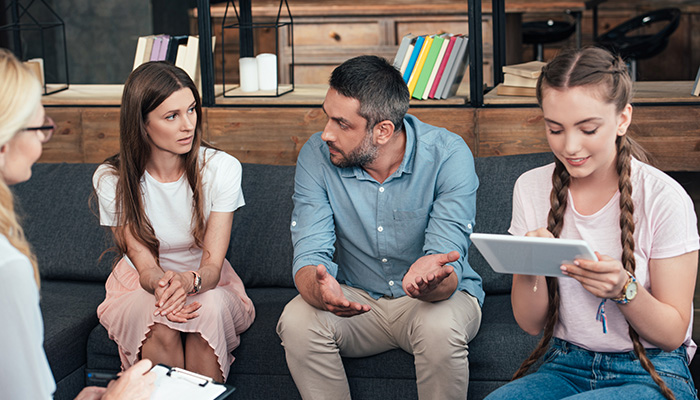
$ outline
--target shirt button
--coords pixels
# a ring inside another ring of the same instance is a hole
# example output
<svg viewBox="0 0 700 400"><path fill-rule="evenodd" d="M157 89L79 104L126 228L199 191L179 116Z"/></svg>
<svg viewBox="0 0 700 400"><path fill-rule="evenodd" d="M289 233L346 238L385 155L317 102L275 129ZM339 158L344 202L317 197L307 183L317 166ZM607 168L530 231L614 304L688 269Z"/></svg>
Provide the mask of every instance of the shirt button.
<svg viewBox="0 0 700 400"><path fill-rule="evenodd" d="M393 280L388 282L390 286L393 286L394 285L394 281Z"/></svg>
<svg viewBox="0 0 700 400"><path fill-rule="evenodd" d="M294 227L294 225L295 227L297 223L295 222L297 221L292 221L291 225Z"/></svg>
<svg viewBox="0 0 700 400"><path fill-rule="evenodd" d="M381 226L380 226L376 229L380 232L384 231L383 230L383 227Z"/></svg>
<svg viewBox="0 0 700 400"><path fill-rule="evenodd" d="M468 229L472 229L472 224L468 224L467 227Z"/></svg>
<svg viewBox="0 0 700 400"><path fill-rule="evenodd" d="M385 189L383 188L385 187L381 187L378 189L380 190L378 191L383 193Z"/></svg>
<svg viewBox="0 0 700 400"><path fill-rule="evenodd" d="M383 258L381 261L383 262L381 263L387 263L388 261L388 259L387 258Z"/></svg>

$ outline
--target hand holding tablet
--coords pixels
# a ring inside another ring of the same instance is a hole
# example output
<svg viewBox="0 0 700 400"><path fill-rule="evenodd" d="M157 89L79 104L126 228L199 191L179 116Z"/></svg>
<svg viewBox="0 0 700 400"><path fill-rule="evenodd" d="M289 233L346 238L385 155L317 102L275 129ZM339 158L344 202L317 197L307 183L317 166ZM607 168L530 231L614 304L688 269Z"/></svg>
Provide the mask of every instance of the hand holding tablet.
<svg viewBox="0 0 700 400"><path fill-rule="evenodd" d="M469 237L495 272L511 274L536 275L559 277L565 276L560 269L561 264L572 263L575 258L597 260L595 253L585 241L581 240L503 235L499 234L472 233Z"/></svg>

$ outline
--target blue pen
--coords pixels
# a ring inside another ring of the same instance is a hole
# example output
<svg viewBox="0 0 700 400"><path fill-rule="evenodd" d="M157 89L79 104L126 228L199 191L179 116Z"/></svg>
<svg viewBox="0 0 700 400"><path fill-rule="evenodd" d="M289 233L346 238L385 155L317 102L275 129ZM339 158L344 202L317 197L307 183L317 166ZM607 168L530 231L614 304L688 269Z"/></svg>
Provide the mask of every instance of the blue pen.
<svg viewBox="0 0 700 400"><path fill-rule="evenodd" d="M98 372L88 372L87 374L87 378L94 380L92 381L104 382L108 382L119 378L119 375L115 374L116 373Z"/></svg>

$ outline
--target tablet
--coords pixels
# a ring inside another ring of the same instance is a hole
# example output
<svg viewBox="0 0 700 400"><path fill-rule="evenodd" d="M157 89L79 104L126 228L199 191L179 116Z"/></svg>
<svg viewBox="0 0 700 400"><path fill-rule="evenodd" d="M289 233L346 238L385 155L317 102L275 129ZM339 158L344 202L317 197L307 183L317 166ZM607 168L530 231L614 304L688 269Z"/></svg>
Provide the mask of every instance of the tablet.
<svg viewBox="0 0 700 400"><path fill-rule="evenodd" d="M597 260L594 252L584 240L534 237L516 236L497 234L471 233L470 239L481 253L494 271L499 273L533 275L560 277L566 276L560 270L561 264L572 263L575 258Z"/></svg>

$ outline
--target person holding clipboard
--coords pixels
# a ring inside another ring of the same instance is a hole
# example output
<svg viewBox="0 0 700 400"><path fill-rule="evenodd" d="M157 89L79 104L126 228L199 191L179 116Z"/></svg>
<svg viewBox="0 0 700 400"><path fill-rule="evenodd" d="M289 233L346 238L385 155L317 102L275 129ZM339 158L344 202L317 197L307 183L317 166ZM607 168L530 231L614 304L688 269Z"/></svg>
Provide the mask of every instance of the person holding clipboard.
<svg viewBox="0 0 700 400"><path fill-rule="evenodd" d="M649 165L641 149L628 135L632 114L632 84L624 62L604 49L586 48L563 52L545 66L537 85L537 98L543 112L548 142L555 157L555 163L526 172L517 180L514 191L510 234L585 240L596 252L597 260L577 259L561 266L562 278L514 274L511 295L515 319L522 329L533 335L543 332L542 341L514 375L514 380L490 394L487 399L606 399L610 398L671 399L697 399L688 365L697 348L691 337L693 304L700 243L693 204L681 186L665 174ZM524 376L529 367L544 355L544 364L534 373Z"/></svg>
<svg viewBox="0 0 700 400"><path fill-rule="evenodd" d="M0 252L0 280L6 283L0 291L0 306L5 321L0 332L0 397L10 399L51 399L56 388L55 382L43 348L44 331L39 300L39 272L36 258L33 254L15 214L12 194L8 186L28 180L31 176L31 167L42 154L42 144L50 139L55 127L41 104L41 86L33 74L6 49L0 49ZM110 383L107 388L99 387L86 387L75 398L80 400L99 399L148 399L153 389L154 374L148 372L152 365L150 361L144 360L122 373L119 379Z"/></svg>

